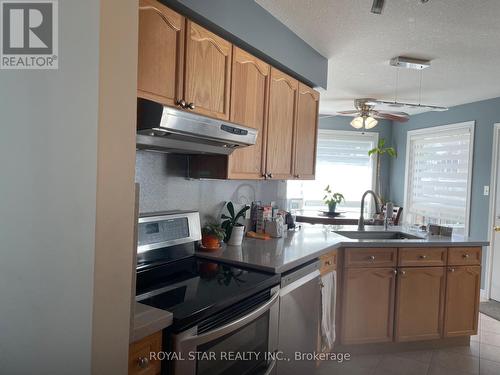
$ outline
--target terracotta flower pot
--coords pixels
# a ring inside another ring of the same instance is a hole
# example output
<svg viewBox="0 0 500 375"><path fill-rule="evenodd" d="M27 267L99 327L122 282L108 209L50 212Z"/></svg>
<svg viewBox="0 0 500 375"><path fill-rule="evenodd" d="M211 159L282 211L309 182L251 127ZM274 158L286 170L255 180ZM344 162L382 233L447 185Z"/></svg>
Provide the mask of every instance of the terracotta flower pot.
<svg viewBox="0 0 500 375"><path fill-rule="evenodd" d="M212 235L203 235L202 238L202 244L205 249L214 250L214 249L218 249L220 246L220 241L216 236Z"/></svg>

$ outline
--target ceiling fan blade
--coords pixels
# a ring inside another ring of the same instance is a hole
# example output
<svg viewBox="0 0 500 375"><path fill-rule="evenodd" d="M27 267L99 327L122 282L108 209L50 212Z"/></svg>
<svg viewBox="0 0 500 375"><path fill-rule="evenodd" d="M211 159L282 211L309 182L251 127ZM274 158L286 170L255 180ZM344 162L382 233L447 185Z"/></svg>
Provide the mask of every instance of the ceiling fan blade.
<svg viewBox="0 0 500 375"><path fill-rule="evenodd" d="M357 110L351 110L349 111L341 111L337 112L337 115L346 116L358 115L359 113L359 111Z"/></svg>
<svg viewBox="0 0 500 375"><path fill-rule="evenodd" d="M378 113L394 115L405 117L409 117L409 114L405 112L391 111L387 111L381 110L383 111L377 111Z"/></svg>
<svg viewBox="0 0 500 375"><path fill-rule="evenodd" d="M378 112L373 116L380 119L385 119L398 122L407 122L409 119L409 115L404 113L399 114L384 112Z"/></svg>

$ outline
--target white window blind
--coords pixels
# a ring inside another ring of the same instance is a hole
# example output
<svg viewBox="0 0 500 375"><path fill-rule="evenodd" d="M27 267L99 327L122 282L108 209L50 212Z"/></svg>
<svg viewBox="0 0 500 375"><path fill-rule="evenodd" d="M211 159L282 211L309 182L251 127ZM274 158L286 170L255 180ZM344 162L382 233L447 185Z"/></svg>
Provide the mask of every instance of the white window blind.
<svg viewBox="0 0 500 375"><path fill-rule="evenodd" d="M322 199L324 195L324 188L329 184L334 192L342 193L347 200L339 207L340 211L354 212L359 213L360 201L363 192L374 187L375 167L375 158L368 156L368 151L376 146L378 142L378 132L364 133L349 131L343 131L320 129L318 133L318 143L316 165L316 179L312 181L287 181L287 199L300 202L299 207L295 206L290 208L297 208L307 211L325 210L326 206Z"/></svg>
<svg viewBox="0 0 500 375"><path fill-rule="evenodd" d="M406 222L413 224L418 223L426 224L431 223L450 225L459 228L467 229L470 197L474 122L431 128L408 132L407 155L405 212Z"/></svg>

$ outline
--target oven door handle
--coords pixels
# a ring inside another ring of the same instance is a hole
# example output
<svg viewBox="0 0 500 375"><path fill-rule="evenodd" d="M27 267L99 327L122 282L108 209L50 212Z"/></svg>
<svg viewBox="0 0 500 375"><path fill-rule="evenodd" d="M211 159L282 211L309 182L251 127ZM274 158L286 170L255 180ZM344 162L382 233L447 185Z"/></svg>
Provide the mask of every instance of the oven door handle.
<svg viewBox="0 0 500 375"><path fill-rule="evenodd" d="M217 339L242 327L253 321L271 309L274 304L277 303L279 296L279 289L272 296L269 300L248 314L240 318L220 327L202 334L194 336L189 336L179 340L179 344L184 345L188 344L190 346L198 346Z"/></svg>

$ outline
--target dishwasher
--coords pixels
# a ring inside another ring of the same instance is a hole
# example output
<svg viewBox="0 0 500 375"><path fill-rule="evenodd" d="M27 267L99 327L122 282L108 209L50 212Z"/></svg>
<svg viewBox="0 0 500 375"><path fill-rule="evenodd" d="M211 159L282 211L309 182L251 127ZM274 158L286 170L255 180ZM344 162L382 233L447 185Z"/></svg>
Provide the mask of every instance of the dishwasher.
<svg viewBox="0 0 500 375"><path fill-rule="evenodd" d="M280 299L279 328L278 350L289 360L280 360L277 364L277 375L301 375L314 373L316 365L315 360L296 360L296 353L311 354L317 351L320 331L321 313L321 289L320 262L316 260L299 268L293 270L283 275L281 280Z"/></svg>

